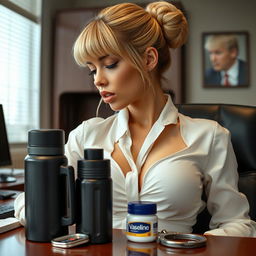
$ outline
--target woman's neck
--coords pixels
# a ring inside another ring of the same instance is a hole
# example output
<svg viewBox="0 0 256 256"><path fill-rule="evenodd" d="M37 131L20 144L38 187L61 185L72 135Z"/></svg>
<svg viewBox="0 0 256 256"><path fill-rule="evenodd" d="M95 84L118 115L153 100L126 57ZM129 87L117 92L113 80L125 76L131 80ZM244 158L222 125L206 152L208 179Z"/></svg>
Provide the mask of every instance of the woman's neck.
<svg viewBox="0 0 256 256"><path fill-rule="evenodd" d="M134 124L142 128L150 130L153 125L160 115L166 103L167 99L166 97L160 88L158 90L157 88L153 94L152 90L147 90L140 100L135 102L135 103L128 106L129 114L129 125L134 125Z"/></svg>

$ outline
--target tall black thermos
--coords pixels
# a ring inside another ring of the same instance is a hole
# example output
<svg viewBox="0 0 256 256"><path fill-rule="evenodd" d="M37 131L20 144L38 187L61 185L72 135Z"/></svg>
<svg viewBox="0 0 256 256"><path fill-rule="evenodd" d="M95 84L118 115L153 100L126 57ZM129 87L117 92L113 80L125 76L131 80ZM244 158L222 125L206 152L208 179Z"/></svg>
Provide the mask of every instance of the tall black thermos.
<svg viewBox="0 0 256 256"><path fill-rule="evenodd" d="M103 159L103 149L84 149L84 160L78 160L78 177L76 181L76 204L77 210L76 231L79 233L84 233L89 235L91 243L106 243L112 241L112 181L110 175L110 160Z"/></svg>
<svg viewBox="0 0 256 256"><path fill-rule="evenodd" d="M28 134L28 154L25 159L25 194L26 238L32 241L47 242L56 237L63 235L68 234L68 225L74 224L74 195L75 191L74 174L73 168L67 166L67 159L64 155L64 131L57 129L50 129L48 130L31 130Z"/></svg>

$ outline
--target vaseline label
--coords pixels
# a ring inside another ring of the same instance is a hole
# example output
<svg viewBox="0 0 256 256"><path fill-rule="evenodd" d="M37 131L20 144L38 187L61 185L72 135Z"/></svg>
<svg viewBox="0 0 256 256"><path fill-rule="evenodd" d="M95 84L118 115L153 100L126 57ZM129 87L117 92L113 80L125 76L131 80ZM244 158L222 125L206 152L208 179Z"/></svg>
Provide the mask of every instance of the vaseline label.
<svg viewBox="0 0 256 256"><path fill-rule="evenodd" d="M128 222L127 225L127 235L143 237L146 237L151 236L151 223L143 222Z"/></svg>

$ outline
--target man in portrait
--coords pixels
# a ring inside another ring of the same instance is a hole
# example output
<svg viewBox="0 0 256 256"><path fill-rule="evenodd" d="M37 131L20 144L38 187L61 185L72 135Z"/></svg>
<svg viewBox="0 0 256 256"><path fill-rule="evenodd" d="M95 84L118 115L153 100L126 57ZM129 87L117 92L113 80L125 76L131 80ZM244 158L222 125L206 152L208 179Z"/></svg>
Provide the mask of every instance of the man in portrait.
<svg viewBox="0 0 256 256"><path fill-rule="evenodd" d="M238 58L239 48L237 39L234 35L222 34L211 35L207 37L205 45L205 49L208 51L210 60L212 67L211 67L205 71L205 85L210 85L227 87L231 87L241 85L248 85L248 68L246 62Z"/></svg>

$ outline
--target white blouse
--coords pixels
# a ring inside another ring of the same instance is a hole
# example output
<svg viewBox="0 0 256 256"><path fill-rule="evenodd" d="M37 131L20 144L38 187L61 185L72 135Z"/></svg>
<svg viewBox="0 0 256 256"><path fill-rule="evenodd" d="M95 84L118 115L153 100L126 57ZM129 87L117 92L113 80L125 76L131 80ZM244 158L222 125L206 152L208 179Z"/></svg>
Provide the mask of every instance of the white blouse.
<svg viewBox="0 0 256 256"><path fill-rule="evenodd" d="M156 202L157 206L157 211L159 230L163 229L176 232L192 232L192 227L196 222L197 215L202 211L206 203L200 199L204 188L207 195L207 207L212 216L210 224L211 230L205 233L220 235L243 236L255 236L256 224L248 216L249 206L246 197L238 191L237 184L238 180L237 165L230 139L230 132L214 121L202 119L193 119L179 113L168 96L168 100L160 116L151 129L142 146L135 164L130 149L132 144L128 124L129 113L127 109L123 109L118 113L106 119L95 118L85 121L70 133L65 152L70 164L76 169L78 159L83 159L83 148L104 148L104 157L111 160L111 174L113 182L113 228L125 229L128 202L140 200ZM166 125L176 123L179 117L180 123L181 135L187 147L156 162L145 173L141 190L138 190L138 177L142 166L153 144ZM125 175L111 156L117 141L132 170Z"/></svg>

